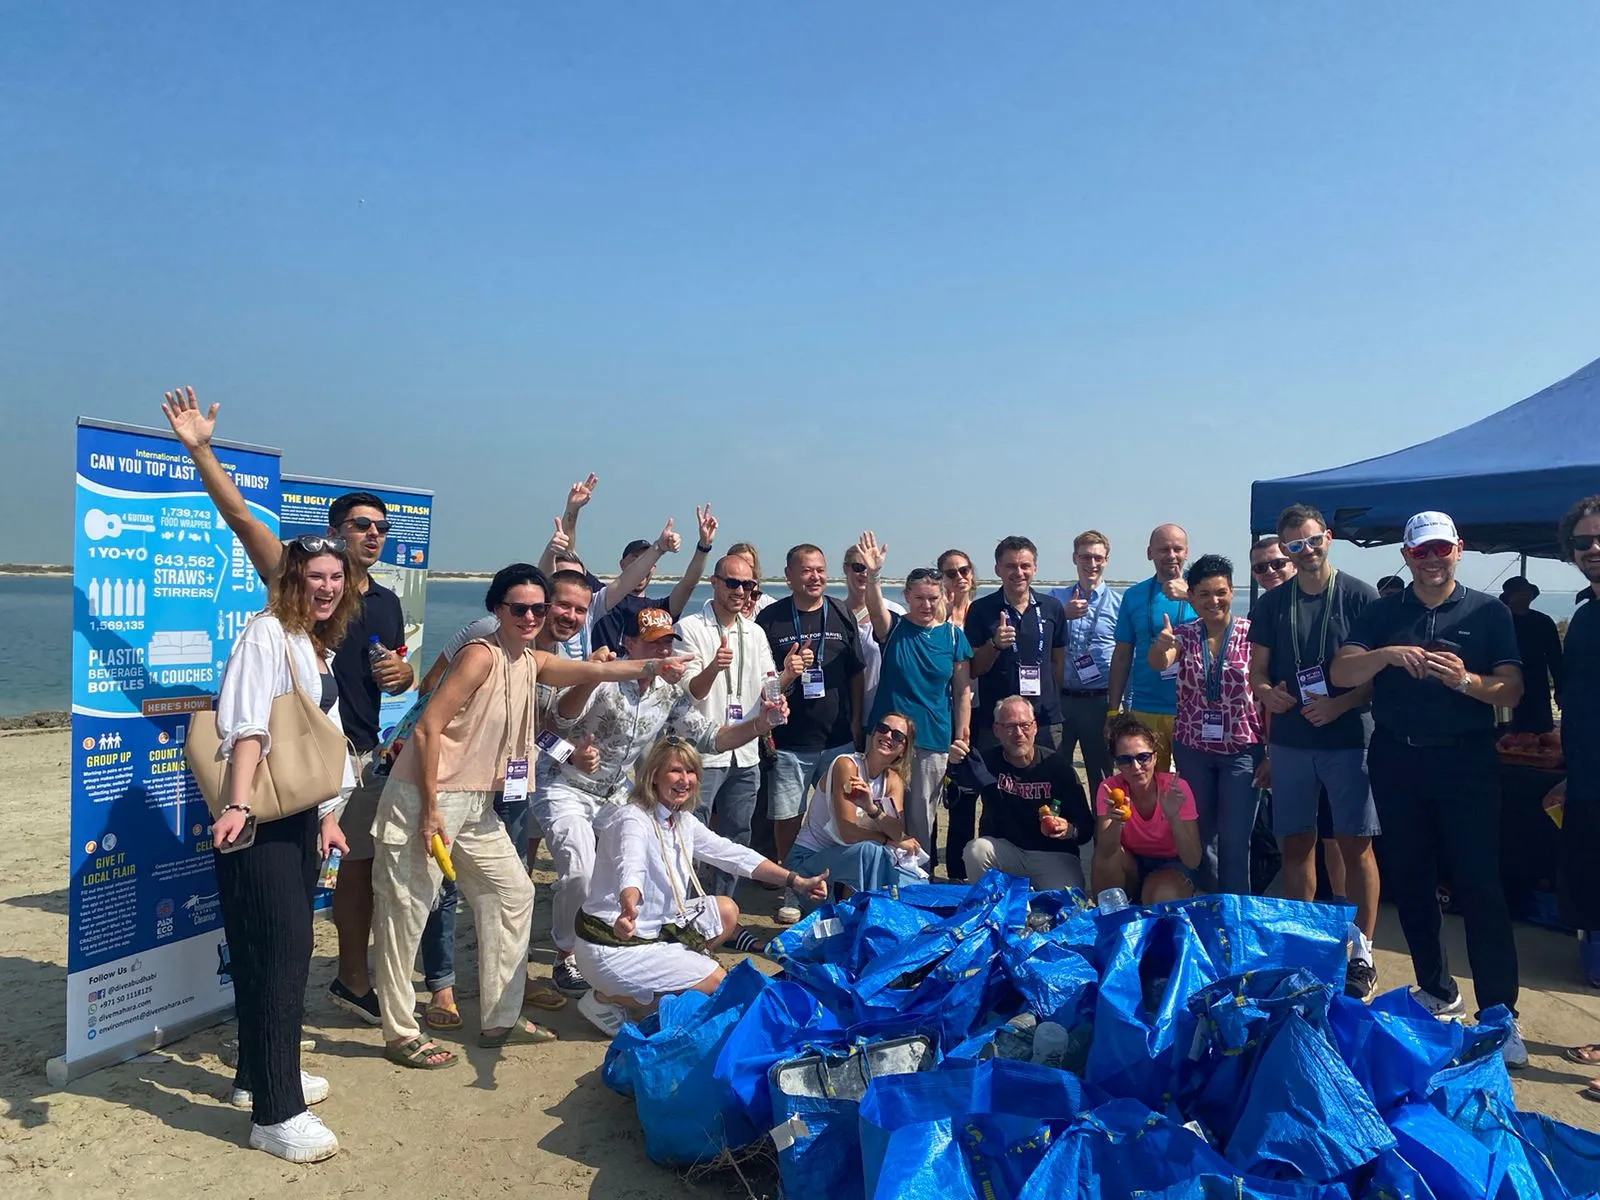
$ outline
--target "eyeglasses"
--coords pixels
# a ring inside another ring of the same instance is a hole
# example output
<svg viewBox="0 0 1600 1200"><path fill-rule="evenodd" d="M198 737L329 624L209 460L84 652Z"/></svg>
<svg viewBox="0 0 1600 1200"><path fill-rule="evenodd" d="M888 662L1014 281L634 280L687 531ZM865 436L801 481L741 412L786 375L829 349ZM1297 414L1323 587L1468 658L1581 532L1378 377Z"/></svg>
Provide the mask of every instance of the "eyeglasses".
<svg viewBox="0 0 1600 1200"><path fill-rule="evenodd" d="M943 577L947 579L965 578L971 576L972 572L971 564L961 567L947 568L943 570Z"/></svg>
<svg viewBox="0 0 1600 1200"><path fill-rule="evenodd" d="M1569 539L1570 544L1574 551L1581 551L1586 552L1600 547L1600 536L1590 535L1588 536L1574 536Z"/></svg>
<svg viewBox="0 0 1600 1200"><path fill-rule="evenodd" d="M738 579L718 576L718 581L731 591L738 591L742 590L754 594L759 590L759 584L754 579Z"/></svg>
<svg viewBox="0 0 1600 1200"><path fill-rule="evenodd" d="M1016 722L996 723L995 728L1002 733L1022 732L1036 727L1036 721L1031 720Z"/></svg>
<svg viewBox="0 0 1600 1200"><path fill-rule="evenodd" d="M1283 543L1284 550L1291 555L1301 554L1306 548L1315 549L1321 549L1329 536L1325 533L1321 533Z"/></svg>
<svg viewBox="0 0 1600 1200"><path fill-rule="evenodd" d="M344 554L348 548L346 538L335 536L306 534L295 537L289 544L309 554L320 554L325 553Z"/></svg>
<svg viewBox="0 0 1600 1200"><path fill-rule="evenodd" d="M1441 559L1448 558L1456 548L1456 543L1444 541L1433 541L1414 547L1405 547L1404 552L1407 557L1417 561L1425 560L1430 557L1436 557Z"/></svg>
<svg viewBox="0 0 1600 1200"><path fill-rule="evenodd" d="M859 574L865 573L868 569L865 563L857 561L853 561L846 564L849 570L854 573Z"/></svg>
<svg viewBox="0 0 1600 1200"><path fill-rule="evenodd" d="M1280 572L1287 569L1290 564L1289 560L1285 558L1272 558L1251 565L1251 571L1257 575L1263 575L1270 571L1276 571Z"/></svg>
<svg viewBox="0 0 1600 1200"><path fill-rule="evenodd" d="M375 528L380 535L385 535L391 530L391 523L385 519L373 519L365 516L349 517L344 524L353 525L358 532L365 532L370 528Z"/></svg>
<svg viewBox="0 0 1600 1200"><path fill-rule="evenodd" d="M1131 766L1135 764L1141 767L1149 765L1155 759L1155 754L1150 751L1146 751L1133 754L1126 754L1116 755L1113 760L1116 766Z"/></svg>
<svg viewBox="0 0 1600 1200"><path fill-rule="evenodd" d="M507 602L502 602L514 618L519 620L530 614L537 619L543 619L548 611L548 605L544 603L532 603L528 604Z"/></svg>
<svg viewBox="0 0 1600 1200"><path fill-rule="evenodd" d="M884 723L880 723L875 726L874 734L888 738L896 746L905 744L907 735L902 731L888 726Z"/></svg>

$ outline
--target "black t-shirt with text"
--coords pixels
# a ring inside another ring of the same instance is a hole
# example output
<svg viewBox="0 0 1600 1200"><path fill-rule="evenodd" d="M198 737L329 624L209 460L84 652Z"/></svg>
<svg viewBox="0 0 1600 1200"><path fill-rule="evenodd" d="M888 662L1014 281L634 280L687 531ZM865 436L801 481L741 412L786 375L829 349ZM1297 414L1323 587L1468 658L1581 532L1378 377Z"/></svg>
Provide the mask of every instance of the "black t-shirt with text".
<svg viewBox="0 0 1600 1200"><path fill-rule="evenodd" d="M369 653L369 639L375 635L386 649L397 650L405 641L405 621L402 607L397 594L369 579L358 613L350 622L344 639L335 652L332 667L338 688L340 714L345 733L358 753L368 752L377 746L382 692L372 674ZM411 646L412 655L420 648Z"/></svg>
<svg viewBox="0 0 1600 1200"><path fill-rule="evenodd" d="M1326 680L1328 666L1364 609L1378 598L1374 587L1339 570L1321 594L1306 595L1293 579L1261 595L1251 613L1250 642L1270 650L1268 677L1274 685L1282 683L1297 700L1303 700L1298 683L1297 671L1321 665ZM1329 725L1313 726L1298 708L1271 715L1270 744L1301 749L1358 749L1366 746L1365 718L1368 706L1350 710ZM1337 696L1349 691L1328 684L1329 695ZM1298 628L1298 652L1292 634Z"/></svg>
<svg viewBox="0 0 1600 1200"><path fill-rule="evenodd" d="M775 664L781 674L784 659L797 639L813 650L822 665L825 693L820 699L803 698L803 679L797 679L786 692L790 712L787 723L773 730L774 745L780 749L798 751L823 750L852 744L851 681L865 670L855 619L838 600L827 596L818 610L798 612L791 596L775 602L757 614L754 620L767 636ZM824 649L815 650L820 638Z"/></svg>
<svg viewBox="0 0 1600 1200"><path fill-rule="evenodd" d="M996 746L982 754L984 764L996 781L983 789L979 836L1002 839L1023 850L1077 854L1079 847L1093 835L1093 820L1085 793L1071 762L1063 755L1036 749L1033 762L1028 767L1018 767L1005 758L1004 747ZM1072 833L1067 839L1051 839L1040 830L1040 807L1047 806L1072 824Z"/></svg>

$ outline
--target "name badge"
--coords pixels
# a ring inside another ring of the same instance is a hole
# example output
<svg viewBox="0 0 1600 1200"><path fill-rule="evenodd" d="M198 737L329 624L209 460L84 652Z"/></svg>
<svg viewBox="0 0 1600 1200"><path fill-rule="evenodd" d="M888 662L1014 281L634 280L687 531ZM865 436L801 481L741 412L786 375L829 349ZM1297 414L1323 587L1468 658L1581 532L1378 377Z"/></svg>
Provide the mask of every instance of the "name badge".
<svg viewBox="0 0 1600 1200"><path fill-rule="evenodd" d="M1226 741L1226 718L1225 711L1221 709L1206 709L1202 711L1200 737L1203 742L1212 742L1219 743Z"/></svg>
<svg viewBox="0 0 1600 1200"><path fill-rule="evenodd" d="M1319 665L1300 670L1297 674L1298 687L1302 701L1314 698L1324 698L1330 695L1329 687L1322 667Z"/></svg>
<svg viewBox="0 0 1600 1200"><path fill-rule="evenodd" d="M530 761L526 759L507 760L503 792L503 799L507 802L520 802L527 799Z"/></svg>
<svg viewBox="0 0 1600 1200"><path fill-rule="evenodd" d="M1041 669L1039 665L1018 664L1019 694L1026 697L1037 696L1041 695Z"/></svg>
<svg viewBox="0 0 1600 1200"><path fill-rule="evenodd" d="M1179 673L1179 664L1176 659L1172 664L1160 672L1160 678L1163 680L1177 680Z"/></svg>
<svg viewBox="0 0 1600 1200"><path fill-rule="evenodd" d="M824 674L823 669L815 667L804 672L802 676L803 684L803 699L821 699L825 695Z"/></svg>
<svg viewBox="0 0 1600 1200"><path fill-rule="evenodd" d="M564 763L571 757L575 750L573 745L552 731L546 730L538 734L535 740L537 748L557 763Z"/></svg>
<svg viewBox="0 0 1600 1200"><path fill-rule="evenodd" d="M1087 652L1074 658L1073 663L1076 676L1079 682L1086 685L1092 685L1102 681L1102 675L1093 657Z"/></svg>
<svg viewBox="0 0 1600 1200"><path fill-rule="evenodd" d="M725 710L725 724L733 724L741 722L744 716L742 704L729 702Z"/></svg>

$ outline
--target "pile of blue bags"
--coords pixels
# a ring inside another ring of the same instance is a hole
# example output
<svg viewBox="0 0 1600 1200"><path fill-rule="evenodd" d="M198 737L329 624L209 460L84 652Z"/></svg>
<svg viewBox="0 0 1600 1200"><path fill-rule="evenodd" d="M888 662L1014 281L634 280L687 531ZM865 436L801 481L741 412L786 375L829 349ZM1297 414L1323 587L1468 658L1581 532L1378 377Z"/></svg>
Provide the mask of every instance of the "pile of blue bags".
<svg viewBox="0 0 1600 1200"><path fill-rule="evenodd" d="M823 906L772 944L784 974L772 980L744 961L714 994L671 997L644 1024L625 1026L608 1050L603 1078L635 1101L650 1158L665 1165L692 1165L772 1139L786 1196L811 1200L906 1197L946 1200L1208 1200L1222 1197L1285 1200L1565 1200L1600 1196L1600 1136L1517 1110L1500 1052L1511 1016L1498 1008L1471 1027L1436 1021L1401 988L1366 1005L1343 996L1348 908L1223 895L1101 914L1076 891L1030 893L1025 882L992 872L972 886L926 884Z"/></svg>

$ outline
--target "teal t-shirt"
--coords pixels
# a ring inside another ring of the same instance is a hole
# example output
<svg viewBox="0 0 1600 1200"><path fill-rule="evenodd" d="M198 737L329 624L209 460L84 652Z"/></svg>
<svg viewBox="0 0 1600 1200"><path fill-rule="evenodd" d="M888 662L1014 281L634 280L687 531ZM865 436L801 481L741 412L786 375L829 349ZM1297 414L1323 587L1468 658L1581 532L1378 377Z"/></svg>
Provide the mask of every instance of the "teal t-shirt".
<svg viewBox="0 0 1600 1200"><path fill-rule="evenodd" d="M1116 625L1115 642L1132 644L1133 653L1128 689L1130 706L1135 711L1172 715L1176 710L1176 677L1165 679L1149 667L1147 659L1150 644L1163 627L1163 616L1170 618L1173 628L1196 617L1194 610L1186 601L1171 601L1161 592L1159 582L1153 577L1128 588L1123 594ZM1121 697L1110 697L1109 702L1114 705L1120 701Z"/></svg>
<svg viewBox="0 0 1600 1200"><path fill-rule="evenodd" d="M951 713L951 680L956 662L971 660L972 650L963 630L948 622L928 627L919 626L895 613L887 640L882 649L882 664L876 696L868 724L869 731L887 712L901 712L916 724L916 748L941 754L948 750L952 736Z"/></svg>

